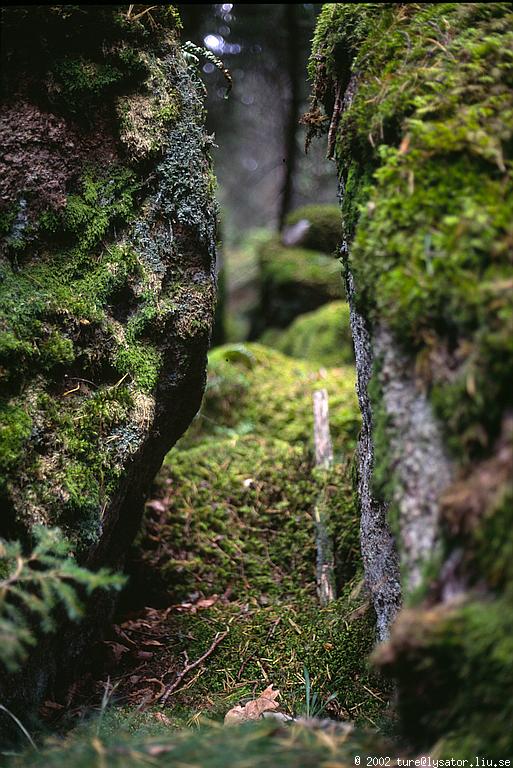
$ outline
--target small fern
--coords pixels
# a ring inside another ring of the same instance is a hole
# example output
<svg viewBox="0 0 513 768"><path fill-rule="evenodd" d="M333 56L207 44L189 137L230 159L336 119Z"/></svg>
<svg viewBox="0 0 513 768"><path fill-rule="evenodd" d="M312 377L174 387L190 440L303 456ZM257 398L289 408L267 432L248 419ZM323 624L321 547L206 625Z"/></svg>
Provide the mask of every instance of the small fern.
<svg viewBox="0 0 513 768"><path fill-rule="evenodd" d="M24 556L20 542L0 541L0 663L9 672L16 671L27 656L29 647L36 644L38 630L48 634L56 629L55 611L63 608L70 620L77 621L84 615L85 608L79 592L89 595L97 589L120 589L126 580L123 576L111 573L105 569L93 572L79 566L71 555L71 546L63 537L59 529L37 526L34 530L36 545L30 554Z"/></svg>

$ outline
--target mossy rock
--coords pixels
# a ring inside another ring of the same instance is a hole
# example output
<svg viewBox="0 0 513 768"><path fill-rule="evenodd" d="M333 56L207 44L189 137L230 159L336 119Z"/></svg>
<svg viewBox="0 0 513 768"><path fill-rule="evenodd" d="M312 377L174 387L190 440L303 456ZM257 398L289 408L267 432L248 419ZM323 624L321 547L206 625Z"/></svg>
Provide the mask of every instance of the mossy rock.
<svg viewBox="0 0 513 768"><path fill-rule="evenodd" d="M189 424L200 403L213 313L216 210L213 194L213 176L207 152L201 87L196 71L183 54L178 39L179 20L174 10L156 6L139 13L131 6L20 6L4 10L3 53L1 128L7 151L2 160L0 271L0 472L1 536L29 543L35 523L61 527L82 564L119 563L137 530L147 489L167 452ZM39 677L28 696L41 696L54 671L50 652L35 649L22 685L8 687L22 697L32 671ZM62 632L63 660L73 647Z"/></svg>
<svg viewBox="0 0 513 768"><path fill-rule="evenodd" d="M437 758L468 758L477 754L486 754L497 761L513 752L513 738L510 726L513 712L509 691L513 682L513 615L511 597L483 601L476 593L461 604L403 611L393 629L390 642L377 650L376 660L385 671L395 676L399 689L400 714L407 733L417 745L427 747L438 741L435 748Z"/></svg>
<svg viewBox="0 0 513 768"><path fill-rule="evenodd" d="M360 309L371 322L387 322L405 348L416 358L417 370L430 391L432 403L446 429L448 445L457 456L471 458L490 449L499 432L503 412L512 405L512 340L511 263L508 255L511 227L513 106L511 60L512 16L509 4L426 4L406 12L392 6L329 4L322 13L315 38L311 71L327 95L334 80L346 85L352 73L358 72L358 84L350 106L341 117L334 152L345 183L343 206L345 238L354 237L350 258ZM323 55L326 62L317 68L315 57ZM446 29L433 38L428 29Z"/></svg>
<svg viewBox="0 0 513 768"><path fill-rule="evenodd" d="M283 234L284 239L293 237L295 228L297 232L295 244L308 249L317 250L329 254L335 254L339 248L342 236L342 220L339 205L317 205L313 204L301 207L288 214L285 224L287 228ZM300 222L305 222L305 225L301 227L301 231L295 226Z"/></svg>
<svg viewBox="0 0 513 768"><path fill-rule="evenodd" d="M352 455L360 423L355 388L355 371L349 366L325 370L308 361L294 359L257 343L250 343L243 345L226 345L213 350L209 356L208 380L201 411L180 443L180 447L187 447L209 438L247 434L268 438L276 438L296 446L306 446L313 450L313 392L319 389L327 389L330 409L330 427L335 454L342 457Z"/></svg>
<svg viewBox="0 0 513 768"><path fill-rule="evenodd" d="M343 291L339 262L323 252L296 247L284 247L276 236L262 245L259 251L260 263L260 303L256 313L252 331L252 338L257 338L262 331L269 327L287 327L297 315L314 310L324 304L341 298Z"/></svg>
<svg viewBox="0 0 513 768"><path fill-rule="evenodd" d="M344 239L351 245L344 265L355 286L354 304L366 323L374 344L385 337L403 362L401 376L410 378L419 392L424 392L438 421L451 477L442 488L436 534L438 550L426 565L421 589L407 597L411 610L399 614L389 643L379 653L379 660L398 680L401 717L407 737L438 756L468 758L484 752L498 758L511 753L511 707L502 685L511 685L510 640L513 611L511 558L512 390L512 268L510 256L513 149L512 45L513 14L508 3L457 3L406 5L368 4L326 4L319 18L310 67L315 97L309 119L314 130L323 123L323 110L331 114L335 92L340 88L347 106L332 124L329 152L335 157L341 178ZM416 446L406 441L402 446L384 399L397 384L376 360L370 389L378 481L386 501L394 500L389 511L399 537L413 535L397 512L398 466L414 456ZM401 455L391 456L392 441Z"/></svg>
<svg viewBox="0 0 513 768"><path fill-rule="evenodd" d="M350 365L354 360L354 356L350 326L349 307L345 302L332 302L311 313L307 313L296 318L289 327L283 330L269 329L262 336L259 342L294 358L307 360L328 367L336 367L345 364Z"/></svg>

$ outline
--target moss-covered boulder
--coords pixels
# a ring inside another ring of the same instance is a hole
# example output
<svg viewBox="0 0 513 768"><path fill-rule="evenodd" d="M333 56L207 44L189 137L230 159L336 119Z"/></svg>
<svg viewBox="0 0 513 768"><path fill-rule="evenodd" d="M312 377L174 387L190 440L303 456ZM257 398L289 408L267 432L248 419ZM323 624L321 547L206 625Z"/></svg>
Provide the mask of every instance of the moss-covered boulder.
<svg viewBox="0 0 513 768"><path fill-rule="evenodd" d="M174 705L217 716L270 682L281 690L282 708L297 715L304 709L304 667L308 669L321 702L336 692L337 696L330 706L331 714L364 722L381 715L387 696L380 678L368 668L367 658L375 643L375 617L369 597L363 588L357 502L353 486L353 457L358 421L354 382L349 368L318 372L315 367L255 344L223 347L210 353L209 382L198 422L169 455L157 479L154 496L147 506L142 530L134 547L131 567L133 588L137 587L146 606L151 594L154 605L162 606L160 631L166 636L175 636L190 658L201 658L218 635L225 633L206 674L174 697ZM337 463L330 472L315 468L311 449L313 438L312 395L321 386L330 393L331 427ZM320 609L316 583L318 548L316 511L321 509L332 540L338 600ZM176 647L162 650L161 667L172 668L177 655ZM129 677L130 665L119 670L122 689Z"/></svg>
<svg viewBox="0 0 513 768"><path fill-rule="evenodd" d="M424 748L438 742L438 755L469 757L481 752L499 759L512 752L511 709L504 687L513 685L510 651L513 585L509 560L511 551L512 401L512 269L511 254L513 138L513 15L507 3L381 4L326 4L317 24L311 68L314 85L312 108L307 118L313 129L329 123L329 153L336 158L342 182L342 205L345 243L352 241L345 257L345 271L352 312L363 428L359 451L362 507L362 549L377 611L388 621L397 609L397 594L380 588L376 573L397 580L397 559L388 542L393 531L401 560L403 597L409 609L398 614L389 643L378 652L379 661L398 679L401 711L407 735Z"/></svg>
<svg viewBox="0 0 513 768"><path fill-rule="evenodd" d="M349 309L347 303L340 301L327 304L317 310L297 317L288 328L282 330L276 329L270 329L264 333L260 339L261 343L276 349L285 354L295 358L308 360L329 367L336 367L344 364L351 364L354 360L354 356L350 326Z"/></svg>
<svg viewBox="0 0 513 768"><path fill-rule="evenodd" d="M179 19L171 6L19 6L3 10L1 131L4 151L1 161L0 352L0 535L29 542L34 524L60 526L81 562L93 567L106 562L118 564L137 529L146 492L166 453L187 426L200 405L214 301L215 221L214 186L203 123L202 86L178 44ZM34 697L42 694L54 671L50 654L35 686ZM62 659L70 648L63 633Z"/></svg>
<svg viewBox="0 0 513 768"><path fill-rule="evenodd" d="M285 328L299 315L316 309L324 304L341 298L343 291L338 260L323 252L297 247L284 247L277 236L265 242L259 250L260 268L260 301L255 317L251 337L256 338L268 327Z"/></svg>
<svg viewBox="0 0 513 768"><path fill-rule="evenodd" d="M336 205L323 204L311 204L299 208L288 214L285 223L285 228L282 234L282 242L287 245L296 245L313 250L317 250L329 254L335 254L340 246L342 234L342 225L340 208Z"/></svg>
<svg viewBox="0 0 513 768"><path fill-rule="evenodd" d="M293 359L277 351L256 343L250 343L243 345L225 345L210 352L207 386L201 410L179 445L184 448L212 438L249 434L265 437L275 437L294 445L313 449L313 392L325 388L328 392L330 411L330 425L335 453L349 454L354 448L360 421L357 407L354 370L348 366L326 370L308 361Z"/></svg>

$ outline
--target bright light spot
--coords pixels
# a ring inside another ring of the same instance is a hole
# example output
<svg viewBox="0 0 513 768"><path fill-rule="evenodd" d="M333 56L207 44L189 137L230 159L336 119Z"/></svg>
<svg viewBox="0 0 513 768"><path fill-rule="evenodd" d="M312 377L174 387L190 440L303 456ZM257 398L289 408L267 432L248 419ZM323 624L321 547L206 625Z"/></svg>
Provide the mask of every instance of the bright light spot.
<svg viewBox="0 0 513 768"><path fill-rule="evenodd" d="M255 99L254 100L254 96L248 94L244 94L241 98L242 103L246 105L250 105L254 103Z"/></svg>
<svg viewBox="0 0 513 768"><path fill-rule="evenodd" d="M245 168L249 171L253 172L253 171L257 170L258 166L258 162L253 158L243 158L242 163Z"/></svg>
<svg viewBox="0 0 513 768"><path fill-rule="evenodd" d="M233 4L222 4L222 8L223 12L229 13L232 9L233 8Z"/></svg>
<svg viewBox="0 0 513 768"><path fill-rule="evenodd" d="M210 74L215 71L215 67L212 63L208 62L204 64L203 68L203 72L205 72L206 74Z"/></svg>
<svg viewBox="0 0 513 768"><path fill-rule="evenodd" d="M229 35L231 31L230 27L224 25L219 28L219 33L224 36L225 36Z"/></svg>
<svg viewBox="0 0 513 768"><path fill-rule="evenodd" d="M222 51L224 47L224 41L221 36L212 34L207 34L204 39L204 45L208 48L213 51Z"/></svg>

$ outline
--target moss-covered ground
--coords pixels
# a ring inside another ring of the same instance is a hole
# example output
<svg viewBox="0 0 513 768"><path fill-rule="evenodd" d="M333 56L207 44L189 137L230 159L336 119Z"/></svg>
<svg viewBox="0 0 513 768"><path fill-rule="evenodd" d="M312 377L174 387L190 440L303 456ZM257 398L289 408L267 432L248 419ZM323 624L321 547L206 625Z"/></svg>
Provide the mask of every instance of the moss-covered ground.
<svg viewBox="0 0 513 768"><path fill-rule="evenodd" d="M291 227L301 221L307 221L308 229L301 238L302 245L307 249L316 250L329 254L336 254L341 242L342 232L342 224L340 208L336 205L309 204L296 209L289 214L286 219L286 226Z"/></svg>
<svg viewBox="0 0 513 768"><path fill-rule="evenodd" d="M43 764L59 766L70 760L79 765L91 766L92 755L101 753L108 765L137 765L148 757L202 765L272 765L278 759L286 765L307 766L335 760L337 765L350 764L355 754L381 754L387 743L374 732L390 724L389 688L367 661L375 645L375 617L364 586L359 541L359 514L354 488L354 452L359 423L353 368L349 366L321 368L316 360L294 359L261 344L221 346L211 352L207 388L201 412L189 431L167 457L147 505L143 526L131 555L130 613L120 616L92 659L91 671L71 690L67 706L85 719L61 741L45 744ZM313 727L255 724L248 729L220 728L218 722L232 706L251 700L271 683L280 690L280 710L292 716L308 715L305 673L320 704L314 714L345 722L317 732ZM316 510L321 504L334 547L337 599L321 609L316 588ZM331 471L314 468L312 395L319 387L328 389L335 462ZM42 711L48 723L62 728L61 709L51 701ZM165 700L161 698L185 668L207 654ZM335 334L331 353L334 360L339 340ZM341 324L344 319L343 305L337 305Z"/></svg>
<svg viewBox="0 0 513 768"><path fill-rule="evenodd" d="M316 309L326 303L338 300L342 297L342 284L340 278L340 264L333 254L319 249L294 246L284 246L278 236L265 240L259 248L260 274L260 299L252 330L252 338L256 338L267 328L272 327L283 328L289 325L297 316Z"/></svg>
<svg viewBox="0 0 513 768"><path fill-rule="evenodd" d="M192 687L176 694L175 703L205 712L221 713L271 682L282 691L283 707L290 713L298 713L304 704L303 669L307 667L321 698L337 692L337 699L330 705L332 714L372 723L379 717L387 697L365 661L374 644L374 620L363 586L358 537L359 519L353 488L353 454L358 424L354 377L350 367L319 371L314 362L294 360L261 345L251 344L216 348L210 355L209 378L203 406L196 424L169 455L160 474L133 555L134 584L143 596L153 595L158 606L175 605L162 620L168 634L186 638L186 645L177 644L192 659L203 655L219 631L230 630ZM335 549L335 566L339 598L324 610L319 607L315 581L316 547L314 509L323 500ZM331 427L337 462L329 473L313 468L312 392L321 387L329 389L332 416Z"/></svg>

